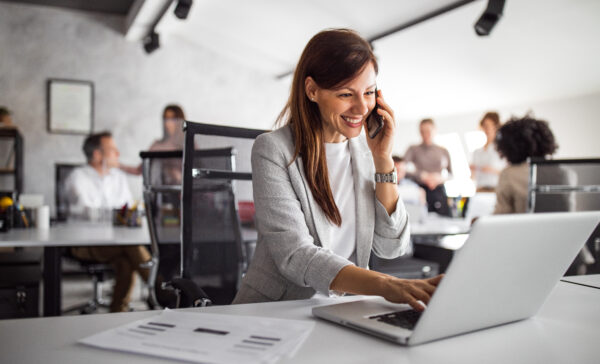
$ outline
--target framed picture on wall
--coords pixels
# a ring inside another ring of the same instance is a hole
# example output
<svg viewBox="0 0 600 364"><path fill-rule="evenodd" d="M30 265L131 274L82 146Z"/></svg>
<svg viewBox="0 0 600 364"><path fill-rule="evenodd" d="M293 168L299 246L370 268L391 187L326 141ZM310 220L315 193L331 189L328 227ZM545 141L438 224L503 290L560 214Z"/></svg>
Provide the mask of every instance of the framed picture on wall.
<svg viewBox="0 0 600 364"><path fill-rule="evenodd" d="M52 133L83 134L87 135L91 133L93 129L94 97L94 87L91 81L56 79L49 79L47 83L47 123L48 131Z"/></svg>

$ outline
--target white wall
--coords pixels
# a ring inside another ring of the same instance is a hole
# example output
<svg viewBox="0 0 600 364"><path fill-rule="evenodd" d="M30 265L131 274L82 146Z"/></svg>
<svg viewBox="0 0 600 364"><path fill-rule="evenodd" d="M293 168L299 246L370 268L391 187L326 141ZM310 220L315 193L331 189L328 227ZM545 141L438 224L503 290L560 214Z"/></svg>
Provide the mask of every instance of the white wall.
<svg viewBox="0 0 600 364"><path fill-rule="evenodd" d="M131 43L125 40L122 32L124 17L67 10L49 7L0 2L0 105L5 105L14 112L13 117L24 135L25 145L25 180L24 189L26 193L43 193L48 204L54 205L54 162L84 162L81 146L84 136L47 133L46 118L46 83L48 78L79 79L93 81L95 90L95 131L108 130L113 132L124 163L136 164L140 162L138 151L148 148L152 141L161 136L161 111L166 104L174 102L181 104L189 120L255 128L270 128L284 103L288 92L288 86L269 75L263 74L207 50L198 48L178 39L161 39L161 48L147 56L139 42ZM141 178L134 178L130 181L135 196L141 197Z"/></svg>
<svg viewBox="0 0 600 364"><path fill-rule="evenodd" d="M537 119L547 120L560 146L554 158L573 158L600 157L600 143L598 139L600 132L600 91L592 94L571 97L566 99L545 101L519 105L494 107L492 102L490 109L482 110L480 112L456 115L423 115L423 117L432 117L437 125L438 133L445 133L456 132L462 135L466 132L478 130L478 124L480 119L487 110L498 110L503 123L513 115L522 116L530 110ZM395 151L400 154L404 153L409 145L420 142L418 127L419 120L401 120L399 124L397 142L395 146Z"/></svg>

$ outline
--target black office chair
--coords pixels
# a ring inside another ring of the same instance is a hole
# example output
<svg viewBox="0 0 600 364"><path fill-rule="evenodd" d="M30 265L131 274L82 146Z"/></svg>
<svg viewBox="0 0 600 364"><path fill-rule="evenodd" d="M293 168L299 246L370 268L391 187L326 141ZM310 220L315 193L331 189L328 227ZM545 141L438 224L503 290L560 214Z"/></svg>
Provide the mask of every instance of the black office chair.
<svg viewBox="0 0 600 364"><path fill-rule="evenodd" d="M151 308L160 307L174 308L176 304L175 297L162 290L161 283L179 275L180 269L180 214L182 159L183 151L179 150L172 151L144 151L139 153L142 160L143 192L147 223L151 240L150 249L152 260L144 265L151 270L148 284L149 294L149 304Z"/></svg>
<svg viewBox="0 0 600 364"><path fill-rule="evenodd" d="M74 256L71 248L66 248L63 253L63 257L75 268L62 273L66 275L80 275L84 274L92 278L93 293L91 298L86 302L72 306L64 310L63 313L78 312L87 314L95 312L100 307L109 307L109 301L103 298L102 293L102 284L105 280L108 274L112 273L112 268L110 265L81 259ZM69 215L69 205L68 196L65 189L65 182L73 170L84 164L62 163L55 163L55 199L57 216L56 221L66 221Z"/></svg>
<svg viewBox="0 0 600 364"><path fill-rule="evenodd" d="M73 170L77 168L81 167L85 164L67 163L55 163L55 195L56 217L56 221L66 221L69 214L69 205L68 196L66 190L65 182Z"/></svg>
<svg viewBox="0 0 600 364"><path fill-rule="evenodd" d="M182 161L183 151L179 151L146 151L139 153L142 160L142 172L144 188L144 199L146 210L146 214L151 240L151 250L152 260L147 265L150 270L149 288L151 305L156 306L174 308L181 304L189 305L188 299L178 304L175 297L160 287L163 281L171 281L179 276L181 268L181 246L180 242L181 234L181 207ZM231 169L231 159L233 155L233 147L228 148L195 150L194 154L197 164L207 167L226 169Z"/></svg>
<svg viewBox="0 0 600 364"><path fill-rule="evenodd" d="M249 264L251 245L256 242L243 239L242 227L238 209L238 201L240 194L246 202L252 200L250 156L251 148L255 138L265 131L259 130L186 122L184 126L185 134L185 142L183 167L182 214L182 238L181 279L169 282L172 287L178 290L182 307L186 304L206 304L209 300L217 304L229 304L237 292L242 275ZM205 148L222 150L210 156L206 155ZM190 287L202 287L202 290L194 292ZM246 172L235 172L238 166ZM196 151L196 145L202 149Z"/></svg>
<svg viewBox="0 0 600 364"><path fill-rule="evenodd" d="M528 212L580 211L600 211L600 159L562 159L548 160L539 158L529 160L530 168L528 207ZM587 241L584 247L564 275L590 274L600 273L600 223Z"/></svg>

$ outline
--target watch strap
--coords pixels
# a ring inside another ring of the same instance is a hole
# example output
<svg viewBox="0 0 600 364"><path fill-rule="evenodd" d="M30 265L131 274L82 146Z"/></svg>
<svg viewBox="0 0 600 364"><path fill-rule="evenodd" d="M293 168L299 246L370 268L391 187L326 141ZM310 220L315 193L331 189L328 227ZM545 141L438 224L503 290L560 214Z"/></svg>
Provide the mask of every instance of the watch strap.
<svg viewBox="0 0 600 364"><path fill-rule="evenodd" d="M395 170L395 169L390 173L375 173L375 182L378 183L392 183L397 184L397 174Z"/></svg>

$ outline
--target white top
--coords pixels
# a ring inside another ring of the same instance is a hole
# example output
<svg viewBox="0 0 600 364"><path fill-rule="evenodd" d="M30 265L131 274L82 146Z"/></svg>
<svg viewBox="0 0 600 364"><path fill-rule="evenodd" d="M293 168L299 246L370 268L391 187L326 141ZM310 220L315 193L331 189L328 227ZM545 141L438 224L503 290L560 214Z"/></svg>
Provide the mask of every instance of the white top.
<svg viewBox="0 0 600 364"><path fill-rule="evenodd" d="M134 203L124 172L116 168L111 168L106 176L101 176L95 169L88 165L73 170L66 181L66 190L69 200L70 213L77 215L86 215L90 210L97 209L105 209L120 208L126 203L130 205Z"/></svg>
<svg viewBox="0 0 600 364"><path fill-rule="evenodd" d="M340 256L349 259L356 247L356 224L354 184L351 161L351 154L349 148L348 140L341 143L325 143L328 173L330 185L335 202L341 214L342 223L339 227L331 223L329 225L329 248L335 253Z"/></svg>
<svg viewBox="0 0 600 364"><path fill-rule="evenodd" d="M485 146L478 149L473 152L473 159L472 163L475 168L475 182L477 187L497 187L499 175L491 173L488 173L481 171L481 167L488 166L492 167L500 171L506 166L505 160L500 157L493 145L488 145L487 149Z"/></svg>

